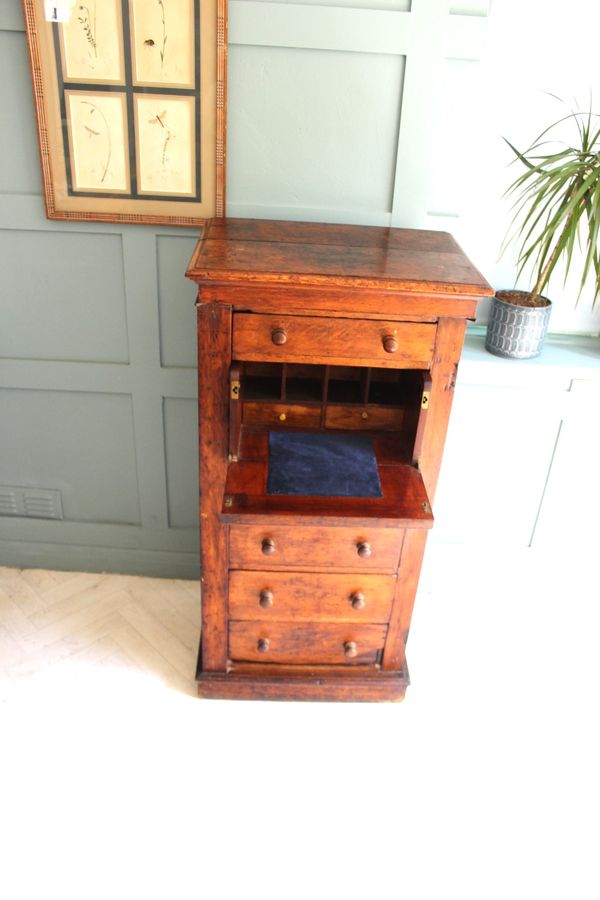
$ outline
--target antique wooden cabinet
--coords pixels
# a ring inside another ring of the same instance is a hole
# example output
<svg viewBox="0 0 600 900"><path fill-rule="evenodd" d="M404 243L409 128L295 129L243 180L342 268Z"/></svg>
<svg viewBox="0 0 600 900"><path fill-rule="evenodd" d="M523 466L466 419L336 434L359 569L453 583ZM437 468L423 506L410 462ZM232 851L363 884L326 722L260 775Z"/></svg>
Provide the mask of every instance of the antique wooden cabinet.
<svg viewBox="0 0 600 900"><path fill-rule="evenodd" d="M493 291L448 234L441 232L235 219L214 219L206 225L186 274L198 284L198 335L202 631L197 678L201 697L357 700L402 700L409 681L405 648L442 455L466 320L474 316L477 300Z"/></svg>

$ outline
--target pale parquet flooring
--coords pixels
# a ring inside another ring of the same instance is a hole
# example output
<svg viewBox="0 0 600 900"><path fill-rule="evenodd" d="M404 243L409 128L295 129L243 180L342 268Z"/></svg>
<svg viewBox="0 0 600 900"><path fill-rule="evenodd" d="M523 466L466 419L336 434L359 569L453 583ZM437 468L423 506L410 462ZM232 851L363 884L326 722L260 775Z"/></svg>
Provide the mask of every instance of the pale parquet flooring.
<svg viewBox="0 0 600 900"><path fill-rule="evenodd" d="M198 582L118 575L7 568L0 567L0 700L5 699L16 685L49 669L83 663L141 671L186 694L196 694L194 677L200 628L200 595Z"/></svg>
<svg viewBox="0 0 600 900"><path fill-rule="evenodd" d="M337 900L402 894L408 900L597 899L600 790L597 639L599 625L597 577L591 571L576 590L573 565L560 577L558 559L547 591L535 572L509 572L510 589L484 571L471 593L432 592L417 601L410 656L413 682L404 704L252 703L196 700L194 681L199 618L198 583L109 575L0 569L0 800L0 899L5 900L249 900Z"/></svg>

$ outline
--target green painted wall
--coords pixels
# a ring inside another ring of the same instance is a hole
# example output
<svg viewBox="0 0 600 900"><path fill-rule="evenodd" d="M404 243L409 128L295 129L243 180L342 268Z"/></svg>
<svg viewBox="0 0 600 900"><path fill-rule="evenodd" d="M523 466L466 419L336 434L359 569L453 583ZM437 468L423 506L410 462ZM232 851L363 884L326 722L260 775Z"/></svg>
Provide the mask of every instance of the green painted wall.
<svg viewBox="0 0 600 900"><path fill-rule="evenodd" d="M196 240L193 230L51 222L44 215L34 115L20 0L2 0L0 14L0 485L60 490L65 521L0 516L0 565L67 567L192 577L197 575L196 389L193 288L182 276ZM376 224L446 227L454 197L435 198L427 164L431 116L424 114L439 101L440 65L460 79L481 53L487 3L472 1L451 7L441 0L330 0L329 4L230 0L230 25L228 135L228 214ZM456 110L468 108L468 95L455 91Z"/></svg>

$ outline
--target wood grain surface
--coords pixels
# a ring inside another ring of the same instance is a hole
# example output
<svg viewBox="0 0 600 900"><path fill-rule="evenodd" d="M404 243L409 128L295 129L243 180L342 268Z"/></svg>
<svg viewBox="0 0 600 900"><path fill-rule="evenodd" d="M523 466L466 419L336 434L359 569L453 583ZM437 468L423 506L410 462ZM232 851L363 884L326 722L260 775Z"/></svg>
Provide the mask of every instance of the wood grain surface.
<svg viewBox="0 0 600 900"><path fill-rule="evenodd" d="M414 291L437 290L444 294L454 290L481 295L490 291L489 285L462 252L452 237L447 233L361 226L343 226L308 223L225 219L210 221L189 267L188 276L197 279L282 282L320 284L334 280L340 285L373 286Z"/></svg>
<svg viewBox="0 0 600 900"><path fill-rule="evenodd" d="M350 364L388 368L428 368L431 363L436 331L431 324L337 318L326 322L320 317L247 314L235 313L233 329L233 356L237 359L262 361L346 365ZM387 352L384 347L385 339L393 335L398 347L394 352ZM287 338L283 344L273 343L273 334L277 331L283 332Z"/></svg>
<svg viewBox="0 0 600 900"><path fill-rule="evenodd" d="M328 319L338 317L378 320L386 320L392 317L398 321L426 322L435 323L440 316L475 319L478 299L493 294L492 288L477 294L460 292L456 289L443 293L439 284L428 289L423 285L421 291L389 288L361 287L360 305L355 303L356 295L352 288L339 285L331 278L316 286L300 283L281 284L256 281L239 283L218 281L202 283L202 302L227 303L235 309L260 313L303 315L307 314Z"/></svg>
<svg viewBox="0 0 600 900"><path fill-rule="evenodd" d="M382 406L371 405L367 407L331 404L327 405L325 416L325 424L327 428L352 430L353 431L366 431L374 429L400 431L404 420L404 410L400 408L386 408Z"/></svg>
<svg viewBox="0 0 600 900"><path fill-rule="evenodd" d="M383 497L340 497L267 494L268 463L242 460L229 465L221 521L256 523L278 517L279 521L299 525L317 524L317 519L324 524L342 525L351 520L372 523L376 526L395 525L399 527L430 528L433 523L433 516L421 475L416 468L406 465L390 465L378 467Z"/></svg>
<svg viewBox="0 0 600 900"><path fill-rule="evenodd" d="M231 525L229 537L229 560L231 568L256 569L298 568L307 567L315 570L333 568L351 568L359 572L366 571L396 572L404 533L394 528L326 527L305 526L299 527L272 524L268 526ZM366 542L371 547L371 554L365 558L358 555L359 545ZM264 540L273 540L275 551L265 556L262 547Z"/></svg>
<svg viewBox="0 0 600 900"><path fill-rule="evenodd" d="M368 573L335 574L329 573L301 573L293 571L245 571L238 570L230 572L229 587L229 614L232 619L274 621L279 620L388 623L396 582L393 576ZM269 605L261 605L261 597L269 591Z"/></svg>
<svg viewBox="0 0 600 900"><path fill-rule="evenodd" d="M215 699L271 700L290 701L397 702L403 701L409 681L408 669L391 672L385 672L372 666L345 666L342 671L333 665L323 666L283 666L246 663L232 664L227 674L202 671L198 672L198 693L201 697Z"/></svg>
<svg viewBox="0 0 600 900"><path fill-rule="evenodd" d="M199 463L200 505L202 618L202 656L207 670L225 670L227 658L226 630L227 626L227 609L223 599L227 594L227 535L218 515L222 501L227 469L229 434L228 429L230 344L231 336L231 309L225 306L210 305L199 308L198 353L199 400L201 411L199 430Z"/></svg>
<svg viewBox="0 0 600 900"><path fill-rule="evenodd" d="M268 427L297 427L310 430L319 428L321 421L321 405L314 404L287 403L283 402L271 403L247 401L243 403L242 420L244 424L255 425L262 425Z"/></svg>
<svg viewBox="0 0 600 900"><path fill-rule="evenodd" d="M301 664L330 664L361 665L375 662L384 645L387 626L378 624L296 623L237 621L229 622L229 653L232 660ZM346 648L352 643L356 655L348 656Z"/></svg>

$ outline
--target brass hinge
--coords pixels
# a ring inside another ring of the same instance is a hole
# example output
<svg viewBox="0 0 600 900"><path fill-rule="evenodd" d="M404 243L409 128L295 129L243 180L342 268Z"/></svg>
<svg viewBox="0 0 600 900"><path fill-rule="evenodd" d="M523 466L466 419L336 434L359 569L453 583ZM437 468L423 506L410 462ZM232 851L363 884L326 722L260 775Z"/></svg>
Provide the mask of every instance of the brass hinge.
<svg viewBox="0 0 600 900"><path fill-rule="evenodd" d="M231 383L231 393L230 395L232 400L239 400L240 392L240 380L233 380Z"/></svg>
<svg viewBox="0 0 600 900"><path fill-rule="evenodd" d="M428 409L430 396L430 392L428 391L424 391L422 395L421 402L421 409L425 409L424 410Z"/></svg>

